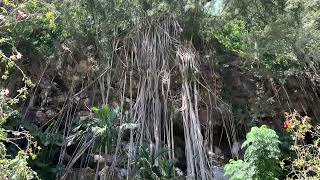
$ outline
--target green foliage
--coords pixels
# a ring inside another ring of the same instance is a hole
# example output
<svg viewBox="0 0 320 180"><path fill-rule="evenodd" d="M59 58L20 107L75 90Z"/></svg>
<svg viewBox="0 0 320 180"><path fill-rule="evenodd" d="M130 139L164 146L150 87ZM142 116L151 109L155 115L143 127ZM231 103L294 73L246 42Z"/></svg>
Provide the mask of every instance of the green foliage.
<svg viewBox="0 0 320 180"><path fill-rule="evenodd" d="M118 130L119 128L116 121L120 112L121 112L120 108L112 109L110 106L106 105L104 107L98 108L95 107L91 109L95 113L95 117L90 120L88 120L84 122L80 122L74 127L72 131L73 135L69 137L68 144L70 144L74 142L80 137L84 135L88 134L94 138L95 140L95 147L99 149L100 148L105 148L106 152L110 152L113 148L117 141L118 134Z"/></svg>
<svg viewBox="0 0 320 180"><path fill-rule="evenodd" d="M84 121L86 122L81 122L72 130L73 134L69 139L67 144L73 143L78 138L84 135L89 134L95 139L95 146L97 149L104 148L106 153L110 153L114 148L117 143L118 135L121 135L122 132L127 129L134 129L138 127L138 125L133 123L127 123L119 124L118 118L122 111L120 107L112 108L107 105L102 106L104 107L98 108L94 107L91 111L95 113L95 117L90 120Z"/></svg>
<svg viewBox="0 0 320 180"><path fill-rule="evenodd" d="M0 111L1 112L0 117L0 177L3 178L7 177L10 179L18 179L20 180L37 178L37 174L28 166L27 160L36 158L36 154L33 152L33 148L38 149L38 147L32 139L32 137L29 132L24 130L20 131L17 131L5 129L1 126L7 121L8 118L17 112L10 107L20 101L26 93L27 88L21 92L19 92L17 96L13 98L8 97L7 90L1 90ZM13 158L7 155L7 150L4 142L15 145L19 150L18 154ZM16 136L21 139L26 139L28 145L25 150L21 149L14 141ZM9 134L14 137L9 137Z"/></svg>
<svg viewBox="0 0 320 180"><path fill-rule="evenodd" d="M24 153L26 152L20 151L19 152L15 158L13 159L3 158L5 159L0 158L0 175L1 179L5 179L5 177L16 180L23 180L28 179L26 180L36 179L37 177L37 173L33 171L29 166L28 168L28 164L27 160L29 159L29 156Z"/></svg>
<svg viewBox="0 0 320 180"><path fill-rule="evenodd" d="M50 133L50 127L44 130L40 128L34 124L30 123L30 121L21 121L21 117L17 116L16 118L11 118L4 124L4 128L11 130L16 129L16 127L19 127L29 131L29 133L33 136L33 140L37 142L37 146L39 147L39 151L36 155L36 159L28 159L29 166L38 174L39 178L44 179L55 179L56 174L63 169L55 164L58 160L57 154L59 153L64 141L63 140L62 134L58 133ZM7 147L10 149L10 154L15 154L16 152L12 145Z"/></svg>
<svg viewBox="0 0 320 180"><path fill-rule="evenodd" d="M215 33L215 36L219 41L221 43L227 48L231 50L236 51L240 53L245 50L246 33L245 26L245 22L241 20L233 20L228 22L221 28L221 30L220 31Z"/></svg>
<svg viewBox="0 0 320 180"><path fill-rule="evenodd" d="M96 141L97 145L97 146L106 147L109 153L111 151L112 147L116 144L118 135L116 120L116 119L121 111L119 107L115 109L111 109L108 105L106 105L99 109L97 108L93 108L93 112L97 115L96 116L93 120L94 125L90 127L94 135L97 139Z"/></svg>
<svg viewBox="0 0 320 180"><path fill-rule="evenodd" d="M291 162L286 165L283 161L282 167L290 171L288 175L287 174L287 179L306 179L315 180L320 178L320 126L312 126L310 123L311 119L307 116L302 116L295 111L291 114L286 114L286 119L285 123L287 123L287 130L291 135L294 142L290 149L295 153L296 157L294 158L291 157L284 160ZM308 144L306 142L306 134L310 132L313 141Z"/></svg>
<svg viewBox="0 0 320 180"><path fill-rule="evenodd" d="M148 148L144 146L140 146L139 149L136 159L135 164L137 168L137 179L146 179L150 180L154 179L167 180L171 179L169 180L175 179L176 175L175 174L174 160L164 158L164 154L169 151L166 149L162 149L156 154L151 154ZM156 160L158 160L160 165L156 165Z"/></svg>
<svg viewBox="0 0 320 180"><path fill-rule="evenodd" d="M203 6L206 1L188 0L79 0L49 1L31 0L23 1L3 0L3 5L0 9L0 51L1 77L3 81L8 80L11 71L15 68L20 71L22 75L23 87L17 91L16 97L2 86L6 84L1 81L0 100L0 178L7 176L14 179L31 179L37 176L26 163L36 157L34 152L37 147L29 147L19 151L17 156L11 151L9 157L7 147L2 142L14 144L11 137L23 134L32 143L35 138L43 148L37 160L32 161L32 166L41 171L43 177L50 173L54 174L56 169L51 169L50 158L45 156L63 144L62 136L54 135L48 131L42 132L36 126L17 125L26 128L19 132L7 129L2 126L16 111L14 106L27 97L28 89L33 87L32 82L18 65L23 64L22 60L37 58L51 55L56 52L55 43L77 41L75 48L79 48L82 54L87 52L83 50L91 45L98 51L91 54L89 59L97 60L102 64L107 63L112 66L110 62L114 54L114 39L130 36L130 31L138 26L148 26L146 19L170 15L174 15L179 21L183 30L182 40L192 40L197 49L202 47L202 40L216 39L228 49L239 54L242 58L242 67L260 77L277 77L285 80L287 76L313 72L316 76L319 68L320 30L320 4L318 0L266 0L224 0L220 5L222 10L215 14L208 14ZM246 150L244 160L232 161L225 168L227 174L233 179L272 179L277 177L279 154L279 140L275 132L265 127L252 128L243 146ZM88 121L80 122L72 131L73 135L67 138L68 145L78 142L78 138L89 134L95 141L96 149L104 149L105 153L112 153L122 131L126 129L134 129L139 125L130 123L122 124L118 121L121 109L104 106L100 108L92 108L96 116ZM174 162L165 158L162 152L158 155L153 155L146 147L140 147L136 162L139 179L171 179L175 178L174 169ZM293 168L299 173L303 172L305 178L317 173L319 169L319 157L313 152L318 152L319 140L315 139L315 143L309 146L302 145L294 145L293 149L298 157L294 162ZM307 123L295 124L296 129L292 128L290 132L297 135L299 141L305 138L305 132L312 132L315 138L318 133L317 129L311 131L312 127ZM236 109L243 113L243 108L240 104ZM305 169L312 169L306 173ZM34 138L26 130L31 132ZM307 69L311 72L302 71Z"/></svg>
<svg viewBox="0 0 320 180"><path fill-rule="evenodd" d="M163 17L172 15L178 18L183 26L183 31L186 37L195 37L199 27L199 19L201 16L203 1L187 0L129 0L131 1L115 0L106 1L98 0L65 0L58 8L61 13L60 23L63 28L62 32L63 36L70 40L74 40L86 48L92 45L97 48L98 52L94 55L89 55L90 57L101 65L109 64L113 51L113 40L126 36L129 36L131 30L139 26L149 25L146 20L151 18L149 17Z"/></svg>
<svg viewBox="0 0 320 180"><path fill-rule="evenodd" d="M37 173L33 170L31 168L28 163L30 160L34 160L37 156L37 151L41 149L34 140L28 131L22 129L18 131L11 130L0 127L0 178L8 177L10 179L24 180L25 179L34 179L38 178ZM21 149L18 144L14 143L16 139L25 139L28 145L25 149ZM7 150L8 145L5 147L4 142L14 147L17 151ZM8 151L11 154L7 154Z"/></svg>
<svg viewBox="0 0 320 180"><path fill-rule="evenodd" d="M279 162L280 153L279 144L280 142L276 132L264 126L259 127L253 127L246 137L246 141L243 143L242 148L246 148L244 160L237 160L239 161L230 160L230 163L225 166L225 174L231 178L231 180L251 180L249 179L269 180L277 178L279 167L280 169Z"/></svg>
<svg viewBox="0 0 320 180"><path fill-rule="evenodd" d="M265 25L269 23L274 21L277 17L278 16L283 13L286 2L286 0L271 0L267 2L263 0L244 0L240 2L241 1L233 0L226 0L223 2L227 5L226 10L227 11L231 13L232 13L231 16L236 17L244 17L247 25L250 28L263 29Z"/></svg>
<svg viewBox="0 0 320 180"><path fill-rule="evenodd" d="M252 71L254 75L274 77L284 79L288 76L297 75L301 75L306 68L313 72L315 67L319 67L318 63L319 58L318 53L320 48L319 9L319 4L318 0L305 1L299 0L273 0L269 1L259 0L246 0L242 1L232 0L225 0L221 6L225 8L222 12L215 14L208 14L203 20L202 29L205 39L209 40L215 37L228 49L238 52L243 59L243 66L248 71Z"/></svg>
<svg viewBox="0 0 320 180"><path fill-rule="evenodd" d="M3 49L9 49L8 45L13 45L19 49L23 55L36 55L34 54L49 55L53 52L52 46L58 35L58 28L55 22L57 18L56 12L54 6L49 4L44 1L29 0L24 2L12 1L5 1L4 6L0 9L0 14L3 18L3 19L0 25L0 38L4 38L8 43L5 45L1 45Z"/></svg>
<svg viewBox="0 0 320 180"><path fill-rule="evenodd" d="M33 179L37 178L37 175L28 165L27 161L36 159L36 151L40 149L29 132L19 127L19 131L6 129L1 126L11 117L18 112L13 107L20 101L25 99L29 88L33 87L32 82L18 65L23 57L25 55L35 49L40 52L43 53L48 51L48 46L52 46L52 40L49 33L40 33L35 30L43 31L44 29L53 32L56 28L54 23L55 19L53 11L49 11L48 3L33 0L25 1L16 1L7 0L1 1L0 14L0 52L1 72L0 111L0 178L19 179ZM3 88L4 83L8 78L13 67L22 73L23 86L15 92L9 92L9 90ZM7 154L7 150L4 142L15 146L19 151L17 155L10 151L10 155ZM26 140L28 145L25 149L21 149L18 144L15 143L16 139L21 139Z"/></svg>

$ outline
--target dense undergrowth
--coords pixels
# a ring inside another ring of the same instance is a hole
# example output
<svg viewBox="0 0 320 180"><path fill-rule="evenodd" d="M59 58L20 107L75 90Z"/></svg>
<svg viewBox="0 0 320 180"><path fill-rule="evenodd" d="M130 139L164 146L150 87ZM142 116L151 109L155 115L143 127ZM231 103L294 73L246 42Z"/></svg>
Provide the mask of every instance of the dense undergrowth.
<svg viewBox="0 0 320 180"><path fill-rule="evenodd" d="M54 1L26 0L22 1L0 0L0 71L1 75L0 90L0 179L80 179L71 175L80 168L82 178L101 179L213 179L219 175L212 173L213 168L227 163L226 159L237 158L224 166L225 175L232 179L320 179L319 120L319 98L320 18L320 2L316 0L273 0L269 2L261 0L228 0L206 1L180 0L114 0L110 1L94 0L72 0ZM87 169L92 169L93 173L88 173Z"/></svg>

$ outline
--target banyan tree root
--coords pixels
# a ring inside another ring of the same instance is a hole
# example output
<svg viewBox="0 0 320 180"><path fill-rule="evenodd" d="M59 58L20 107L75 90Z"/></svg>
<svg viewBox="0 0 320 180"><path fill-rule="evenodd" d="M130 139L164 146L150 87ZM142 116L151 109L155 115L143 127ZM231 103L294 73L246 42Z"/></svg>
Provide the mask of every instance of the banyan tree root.
<svg viewBox="0 0 320 180"><path fill-rule="evenodd" d="M213 107L209 102L207 107L209 114L216 108L215 111L221 111L223 117L228 117L222 100L217 97L210 89L210 87L200 82L202 76L199 64L204 62L199 61L200 57L197 52L193 47L191 42L183 43L179 40L180 38L181 29L174 16L168 16L150 19L141 20L140 24L128 34L125 38L118 40L114 43L114 54L112 57L112 63L109 63L108 69L102 76L106 76L107 82L104 82L103 78L99 76L99 84L102 94L103 104L109 102L111 97L119 97L120 104L127 111L120 119L120 123L132 123L139 124L139 128L130 130L128 146L128 157L126 166L128 179L135 178L136 169L134 161L139 146L144 145L148 145L152 155L156 155L164 148L170 149L166 158L175 159L175 139L174 129L177 126L183 127L184 138L185 159L187 167L186 172L187 179L198 179L205 180L214 179L211 170L213 169L207 154L208 145L212 147L212 136L204 136L201 131L201 123L199 117L199 103L205 99L211 102L216 102ZM235 136L230 119L226 118L222 123L228 138L229 144L231 144ZM91 148L95 143L90 141L90 146L83 142L82 150L75 154L75 158L71 162L68 167L71 167L84 151ZM118 134L118 144L113 156L116 162L119 155L119 149L121 142L121 134ZM201 91L207 91L209 99L201 96ZM216 130L210 125L207 132L212 132ZM111 85L117 85L117 91L111 89ZM211 115L208 121L215 121L214 117ZM115 161L110 168L110 173L115 166ZM181 121L177 120L178 113L181 117ZM113 175L110 174L103 178L107 179ZM155 159L155 165L159 164L158 159ZM112 152L101 152L102 154Z"/></svg>
<svg viewBox="0 0 320 180"><path fill-rule="evenodd" d="M197 81L195 81L198 71L195 51L192 47L190 43L185 46L179 47L177 51L178 64L180 71L182 79L181 97L182 101L181 114L182 112L183 121L185 144L186 148L185 149L187 164L187 179L200 179L204 180L209 179L213 179L212 175L210 172L210 164L207 157L203 143L204 141L203 137L201 133L201 128L198 113L198 102Z"/></svg>
<svg viewBox="0 0 320 180"><path fill-rule="evenodd" d="M206 153L205 141L210 141L210 139L205 139L201 132L201 128L198 109L199 94L198 89L203 87L199 80L201 78L198 60L199 56L191 43L183 43L179 42L181 29L174 17L168 16L144 21L144 26L139 26L134 30L121 42L117 48L119 66L123 68L123 74L126 75L124 84L129 84L127 89L130 99L128 105L130 110L126 121L139 124L139 129L131 131L130 138L129 156L127 169L127 174L132 177L135 168L130 157L134 157L137 151L138 145L148 144L152 154L156 154L163 148L168 148L174 150L175 146L174 137L174 123L181 122L184 132L185 148L185 154L187 163L187 179L200 179L205 180L214 178L211 172L211 165ZM179 89L174 89L171 85L171 81L172 77L178 79ZM174 122L174 118L173 114L178 111L179 107L182 120ZM234 138L234 131L231 135L227 137L231 145ZM168 158L175 159L174 151L169 151ZM224 126L227 135L230 131L230 126ZM212 98L217 98L212 92L208 91ZM214 100L218 102L224 103L220 100ZM225 124L231 124L226 120ZM208 86L204 89L210 89Z"/></svg>

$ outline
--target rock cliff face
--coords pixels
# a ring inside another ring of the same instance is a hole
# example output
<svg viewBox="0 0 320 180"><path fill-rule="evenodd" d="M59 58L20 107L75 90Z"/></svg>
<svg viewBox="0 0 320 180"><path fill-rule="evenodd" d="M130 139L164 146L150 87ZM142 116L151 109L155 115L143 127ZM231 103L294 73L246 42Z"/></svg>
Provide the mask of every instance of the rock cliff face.
<svg viewBox="0 0 320 180"><path fill-rule="evenodd" d="M192 76L181 74L183 66L176 65L174 61L170 62L160 61L154 64L150 64L145 60L137 58L138 54L144 58L155 52L149 50L144 51L133 49L128 51L125 42L121 42L115 54L114 61L110 64L98 64L89 57L69 48L61 47L59 56L52 57L45 66L40 60L33 60L24 64L24 68L37 86L29 93L27 101L20 105L24 121L29 121L36 124L40 127L48 128L52 123L54 127L51 131L62 134L66 140L73 124L90 120L95 116L90 109L94 106L98 107L104 104L108 104L114 107L122 106L125 114L137 119L142 118L155 123L151 128L149 123L142 121L146 125L145 129L152 128L158 131L160 139L156 139L156 135L149 140L160 147L162 143L176 151L171 155L177 158L181 169L186 170L186 158L187 146L186 141L185 114L178 113L190 106L181 104L181 93L186 88L184 82L193 82L193 77L198 76L198 82L189 90L196 90L191 94L198 99L189 99L196 118L199 122L205 153L213 158L212 162L219 166L228 159L239 155L239 150L233 150L233 146L242 140L250 125L257 124L268 124L275 129L281 130L281 119L277 119L284 111L297 110L305 113L318 121L320 103L317 79L306 77L289 77L285 83L280 83L273 79L263 79L255 77L253 73L242 70L240 59L231 53L224 50L218 43L212 48L216 51L210 60L206 59L204 55L195 53L199 61ZM61 149L67 153L58 159L60 164L67 163L63 160L68 154L72 155L76 149L72 144L64 144ZM16 80L18 75L13 73L7 86L11 93L21 86ZM165 49L165 45L160 47L156 44L152 44L158 48L164 48L160 51L162 59L172 59L166 53L175 53ZM133 42L142 43L140 48L151 42L147 40L142 42L133 38ZM155 72L159 69L151 69L160 65L163 63L161 68L168 66L167 70ZM171 138L161 131L166 128L170 128ZM117 164L117 169L123 169L124 164ZM128 144L130 137L126 136L123 141ZM172 120L172 125L166 124L166 119ZM96 167L96 162L91 160L93 164L92 169ZM128 52L135 54L128 57ZM214 172L220 173L219 167ZM175 143L170 144L166 138ZM125 58L133 58L132 62ZM184 59L190 58L183 54ZM186 47L182 52L187 53ZM154 109L159 105L159 110ZM145 78L151 76L151 80ZM164 43L171 43L164 40ZM100 66L100 70L95 69ZM138 113L139 117L135 117Z"/></svg>

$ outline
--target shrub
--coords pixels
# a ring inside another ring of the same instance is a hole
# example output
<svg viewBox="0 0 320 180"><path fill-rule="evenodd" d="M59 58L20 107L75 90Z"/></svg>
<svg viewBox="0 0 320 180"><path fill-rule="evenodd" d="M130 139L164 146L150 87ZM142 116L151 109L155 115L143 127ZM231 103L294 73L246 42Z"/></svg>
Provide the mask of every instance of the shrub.
<svg viewBox="0 0 320 180"><path fill-rule="evenodd" d="M278 174L278 170L280 169L279 162L280 151L279 146L280 141L278 136L274 130L270 129L265 126L261 126L260 128L256 127L253 127L246 137L246 141L243 143L242 148L246 148L244 160L230 160L230 163L225 166L225 175L229 176L231 180L244 180L257 179L262 180L275 179Z"/></svg>
<svg viewBox="0 0 320 180"><path fill-rule="evenodd" d="M296 158L285 159L290 162L290 165L284 166L284 163L282 163L282 167L290 170L291 171L287 176L288 180L293 178L298 179L320 179L320 125L313 127L310 122L311 119L307 116L302 116L295 112L291 114L286 114L286 119L284 123L284 126L291 135L295 143L291 146L291 150L295 152ZM313 141L308 143L306 142L306 138L307 134L311 134Z"/></svg>

